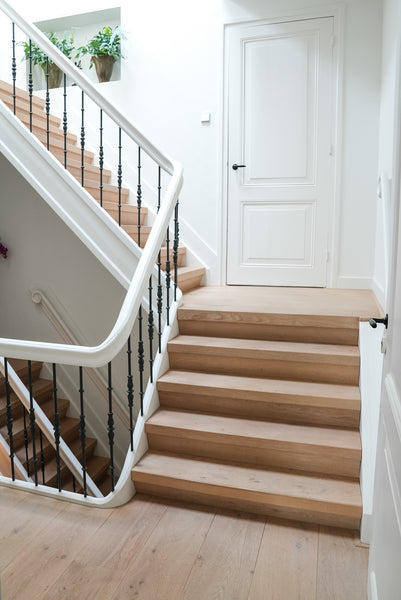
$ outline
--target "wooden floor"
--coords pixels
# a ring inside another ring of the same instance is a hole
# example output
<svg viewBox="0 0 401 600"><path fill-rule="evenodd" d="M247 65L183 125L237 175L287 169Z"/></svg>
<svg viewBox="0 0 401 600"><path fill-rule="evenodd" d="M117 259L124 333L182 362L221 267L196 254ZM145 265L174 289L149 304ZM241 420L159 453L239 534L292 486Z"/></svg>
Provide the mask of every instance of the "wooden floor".
<svg viewBox="0 0 401 600"><path fill-rule="evenodd" d="M303 288L232 286L206 286L185 294L183 298L182 307L189 309L232 310L281 314L289 314L357 317L363 320L368 320L373 317L385 317L384 313L372 291L368 290L321 288Z"/></svg>
<svg viewBox="0 0 401 600"><path fill-rule="evenodd" d="M0 487L0 567L2 600L144 599L149 600L296 600L364 600L366 596L368 550L360 545L357 533L320 526L296 524L258 517L166 503L139 496L123 507L108 510L90 509Z"/></svg>

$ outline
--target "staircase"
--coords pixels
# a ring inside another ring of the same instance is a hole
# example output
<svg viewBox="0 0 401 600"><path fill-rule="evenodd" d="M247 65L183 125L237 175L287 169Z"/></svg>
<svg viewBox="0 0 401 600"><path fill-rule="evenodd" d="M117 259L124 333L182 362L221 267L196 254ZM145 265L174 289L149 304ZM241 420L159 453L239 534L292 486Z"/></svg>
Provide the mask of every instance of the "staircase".
<svg viewBox="0 0 401 600"><path fill-rule="evenodd" d="M185 295L178 316L180 334L168 345L170 369L157 383L161 407L146 422L149 450L134 467L132 477L137 491L180 500L327 525L359 529L362 510L359 477L361 450L359 427L360 407L358 334L360 317L378 309L369 293L341 290L344 294L336 314L327 300L318 311L308 304L307 297L315 292L328 298L331 290L299 290L291 303L291 290L283 290L280 294L290 298L289 307L278 305L269 311L270 299L263 300L263 289L269 296L269 288L248 288L248 299L244 288L202 288ZM353 307L348 295L356 292L361 300L359 307ZM307 299L299 311L301 293ZM256 291L262 300L259 304L255 301ZM240 301L232 300L239 293Z"/></svg>
<svg viewBox="0 0 401 600"><path fill-rule="evenodd" d="M205 273L205 267L185 265L186 247L180 245L177 256L178 268L177 274L180 289L184 292L198 287ZM138 209L136 205L129 203L130 190L122 187L121 192L122 205L121 210L121 226L134 241L138 244ZM102 206L114 220L118 222L118 216L119 188L109 183L113 173L103 167L102 174ZM88 150L84 150L84 187L96 201L100 203L100 168L93 164L95 154ZM47 115L45 109L45 100L33 94L32 99L32 133L47 147ZM64 166L64 132L61 128L61 119L53 115L49 114L49 150ZM77 145L78 137L73 133L67 132L67 169L80 183L82 174L81 163L81 148ZM16 115L29 129L30 125L30 104L29 93L17 87L16 92ZM148 209L142 205L140 213L141 224L140 235L140 246L144 247L152 227L146 225ZM12 85L0 80L0 99L13 111L13 90ZM167 258L167 248L163 247L161 253L162 269L165 269ZM169 259L173 264L173 250L170 246ZM174 272L170 275L174 280Z"/></svg>
<svg viewBox="0 0 401 600"><path fill-rule="evenodd" d="M16 395L11 391L11 410L13 421L13 441L15 454L32 478L34 477L34 466L32 440L29 415ZM53 447L43 435L41 443L39 430L36 425L35 445L37 460L37 467L38 483L53 487L57 487L56 453ZM103 493L108 493L111 487L110 480L107 474L110 463L109 459L95 454L97 439L87 437L85 451L87 472ZM78 460L82 463L82 457L79 419L67 416L70 403L67 399L58 398L58 409L60 420L60 434ZM33 385L32 389L34 398L51 422L54 421L53 382L39 377L43 365L39 362L33 362L31 368ZM0 432L9 444L6 419L6 396L2 395L0 399ZM26 361L11 359L10 363L22 381L28 385L28 369ZM62 486L64 490L74 491L74 481L66 465L62 462L61 469ZM5 390L4 378L0 376L0 390ZM82 491L79 485L75 485L75 491Z"/></svg>

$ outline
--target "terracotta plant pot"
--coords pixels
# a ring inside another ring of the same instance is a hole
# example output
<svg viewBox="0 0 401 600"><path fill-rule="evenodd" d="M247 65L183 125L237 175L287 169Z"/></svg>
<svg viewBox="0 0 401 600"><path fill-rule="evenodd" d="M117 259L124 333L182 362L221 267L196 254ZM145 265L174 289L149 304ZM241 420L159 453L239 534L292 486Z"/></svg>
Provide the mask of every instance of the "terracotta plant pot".
<svg viewBox="0 0 401 600"><path fill-rule="evenodd" d="M99 82L106 82L110 81L115 61L115 58L109 55L100 55L98 56L92 56L91 59L95 66L96 71Z"/></svg>
<svg viewBox="0 0 401 600"><path fill-rule="evenodd" d="M63 74L60 68L54 63L50 63L48 69L49 67L49 89L51 89L60 87L61 80L62 78L62 74ZM42 68L46 78L46 72L47 70L46 65L42 65Z"/></svg>

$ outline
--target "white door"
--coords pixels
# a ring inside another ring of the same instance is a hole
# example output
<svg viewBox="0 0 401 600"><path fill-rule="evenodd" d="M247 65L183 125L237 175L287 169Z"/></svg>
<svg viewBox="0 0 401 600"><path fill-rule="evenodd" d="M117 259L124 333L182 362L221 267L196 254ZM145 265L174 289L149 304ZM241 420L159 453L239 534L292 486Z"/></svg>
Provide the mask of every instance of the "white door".
<svg viewBox="0 0 401 600"><path fill-rule="evenodd" d="M397 201L399 214L394 229L395 240L393 246L394 255L392 272L390 277L388 307L389 311L389 327L386 337L387 350L383 365L383 377L375 478L372 533L369 562L369 592L368 596L370 600L401 600L401 594L401 213L400 208L401 194Z"/></svg>
<svg viewBox="0 0 401 600"><path fill-rule="evenodd" d="M227 40L228 62L228 207L227 284L294 286L326 286L328 215L333 196L331 138L333 103L333 17L273 24L236 25L229 30Z"/></svg>

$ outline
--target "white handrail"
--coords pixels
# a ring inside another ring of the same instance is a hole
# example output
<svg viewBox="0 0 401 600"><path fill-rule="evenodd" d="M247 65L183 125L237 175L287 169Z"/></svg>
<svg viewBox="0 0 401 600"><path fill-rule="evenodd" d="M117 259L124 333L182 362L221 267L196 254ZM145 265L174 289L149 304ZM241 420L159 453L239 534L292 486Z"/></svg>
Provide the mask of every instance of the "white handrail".
<svg viewBox="0 0 401 600"><path fill-rule="evenodd" d="M60 457L80 484L83 486L82 466L60 435L60 440L59 447ZM9 362L7 365L8 379L11 388L24 406L26 410L30 411L30 397L27 389ZM55 442L52 423L34 399L32 401L35 414L35 421L37 425L51 445L55 448ZM96 497L104 497L90 476L87 473L86 478L87 489ZM0 373L5 377L5 366L4 359L0 357Z"/></svg>
<svg viewBox="0 0 401 600"><path fill-rule="evenodd" d="M52 60L63 69L112 119L164 169L172 175L166 191L161 208L157 216L129 287L114 327L105 340L97 346L78 346L4 338L0 338L0 356L91 367L99 367L111 361L122 348L131 332L154 265L177 201L183 183L182 165L163 154L109 102L99 94L96 88L82 72L78 69L34 26L28 23L8 4L4 0L0 0L0 8L33 40L41 46Z"/></svg>
<svg viewBox="0 0 401 600"><path fill-rule="evenodd" d="M118 125L160 166L171 175L174 173L177 163L162 152L136 127L119 111L115 107L109 100L100 94L97 88L83 72L79 69L34 25L24 20L16 11L13 7L4 0L0 0L0 7L3 11L27 36L44 50L50 59L57 64L66 75L67 75Z"/></svg>

